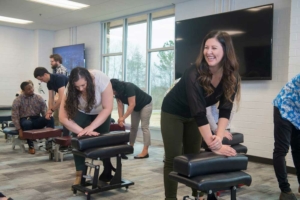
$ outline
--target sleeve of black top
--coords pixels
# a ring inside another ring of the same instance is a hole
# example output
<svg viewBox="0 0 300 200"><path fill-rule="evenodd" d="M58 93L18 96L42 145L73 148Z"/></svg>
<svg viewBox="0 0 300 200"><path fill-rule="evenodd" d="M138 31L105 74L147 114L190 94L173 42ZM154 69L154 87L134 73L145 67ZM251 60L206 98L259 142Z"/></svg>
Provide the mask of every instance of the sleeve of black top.
<svg viewBox="0 0 300 200"><path fill-rule="evenodd" d="M65 78L62 76L58 76L56 79L57 90L58 89L62 87L65 87Z"/></svg>
<svg viewBox="0 0 300 200"><path fill-rule="evenodd" d="M127 83L126 86L126 91L127 97L131 97L136 96L135 91L135 85L131 83Z"/></svg>
<svg viewBox="0 0 300 200"><path fill-rule="evenodd" d="M233 101L234 101L237 90L237 86L236 84L235 93L232 95L231 100L232 101L227 100L224 94L224 92L222 95L220 99L220 103L218 108L219 110L219 118L224 118L229 119L231 114L231 112L233 105Z"/></svg>
<svg viewBox="0 0 300 200"><path fill-rule="evenodd" d="M188 70L188 74L187 72L184 77L185 79L185 87L187 99L190 109L191 116L195 118L198 127L208 124L208 121L206 115L206 103L203 89L200 85L197 79L197 71L192 68Z"/></svg>
<svg viewBox="0 0 300 200"><path fill-rule="evenodd" d="M53 90L53 87L52 86L48 81L47 86L48 91L49 90Z"/></svg>

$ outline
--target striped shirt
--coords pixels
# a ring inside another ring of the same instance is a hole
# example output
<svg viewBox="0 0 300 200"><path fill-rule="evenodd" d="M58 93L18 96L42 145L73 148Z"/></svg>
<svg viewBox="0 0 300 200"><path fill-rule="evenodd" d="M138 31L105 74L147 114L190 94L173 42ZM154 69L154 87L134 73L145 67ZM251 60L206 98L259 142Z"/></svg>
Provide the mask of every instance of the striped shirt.
<svg viewBox="0 0 300 200"><path fill-rule="evenodd" d="M45 116L47 107L45 102L43 98L39 95L38 94L34 94L31 96L27 96L23 94L21 94L13 101L12 110L12 120L17 130L21 128L20 123L20 119L26 117L37 116L41 116L39 115Z"/></svg>

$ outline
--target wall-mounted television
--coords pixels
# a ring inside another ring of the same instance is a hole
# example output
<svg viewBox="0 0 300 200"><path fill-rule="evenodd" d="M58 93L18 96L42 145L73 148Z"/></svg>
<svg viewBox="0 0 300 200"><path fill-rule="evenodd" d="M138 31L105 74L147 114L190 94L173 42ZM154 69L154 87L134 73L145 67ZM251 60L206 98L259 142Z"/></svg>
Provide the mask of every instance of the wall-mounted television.
<svg viewBox="0 0 300 200"><path fill-rule="evenodd" d="M73 45L58 47L53 48L53 54L59 54L62 58L62 65L66 67L68 71L68 74L74 68L79 66L81 67L85 67L85 45L83 44L75 44L77 45Z"/></svg>
<svg viewBox="0 0 300 200"><path fill-rule="evenodd" d="M228 32L231 35L237 57L240 67L239 73L240 73L242 80L272 80L272 56L273 10L273 4L266 5L239 10L207 16L180 21L176 21L175 38L176 38L175 47L175 79L180 78L187 67L194 63L200 51L201 42L207 33L213 30L219 30Z"/></svg>

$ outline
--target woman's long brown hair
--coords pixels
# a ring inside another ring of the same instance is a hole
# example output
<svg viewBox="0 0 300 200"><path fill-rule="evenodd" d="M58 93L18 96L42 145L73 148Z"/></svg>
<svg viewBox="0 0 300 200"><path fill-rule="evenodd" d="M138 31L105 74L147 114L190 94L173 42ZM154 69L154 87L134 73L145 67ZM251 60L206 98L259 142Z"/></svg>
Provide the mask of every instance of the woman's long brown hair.
<svg viewBox="0 0 300 200"><path fill-rule="evenodd" d="M208 39L214 38L218 40L221 45L223 49L224 55L221 61L220 66L223 68L222 83L224 94L226 99L232 102L232 94L236 93L235 99L237 106L240 100L240 77L238 73L239 65L236 57L235 52L231 38L228 33L220 31L212 31L206 35L203 41L201 46L200 53L197 58L195 63L199 74L198 80L206 92L208 96L212 94L214 90L211 84L212 76L211 71L210 73L209 67L205 59L204 50L205 44Z"/></svg>
<svg viewBox="0 0 300 200"><path fill-rule="evenodd" d="M93 81L93 79L90 73L87 69L80 67L75 67L71 72L69 78L68 86L66 96L66 100L64 108L65 108L68 118L69 119L74 119L78 109L79 101L78 99L81 93L81 92L77 90L74 84L81 78L84 78L87 82L86 93L87 91L86 101L87 99L87 105L85 109L85 112L90 112L92 108L95 103L95 87Z"/></svg>

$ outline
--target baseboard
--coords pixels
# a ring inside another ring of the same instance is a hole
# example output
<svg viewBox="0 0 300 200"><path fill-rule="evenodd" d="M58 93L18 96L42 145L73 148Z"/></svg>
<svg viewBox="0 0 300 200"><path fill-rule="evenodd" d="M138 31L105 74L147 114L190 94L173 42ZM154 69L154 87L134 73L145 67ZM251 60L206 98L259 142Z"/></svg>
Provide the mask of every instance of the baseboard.
<svg viewBox="0 0 300 200"><path fill-rule="evenodd" d="M269 158L264 158L256 156L249 155L245 155L247 156L249 161L259 163L271 165L273 165L273 160ZM287 166L287 173L294 174L296 175L296 169L293 167Z"/></svg>

